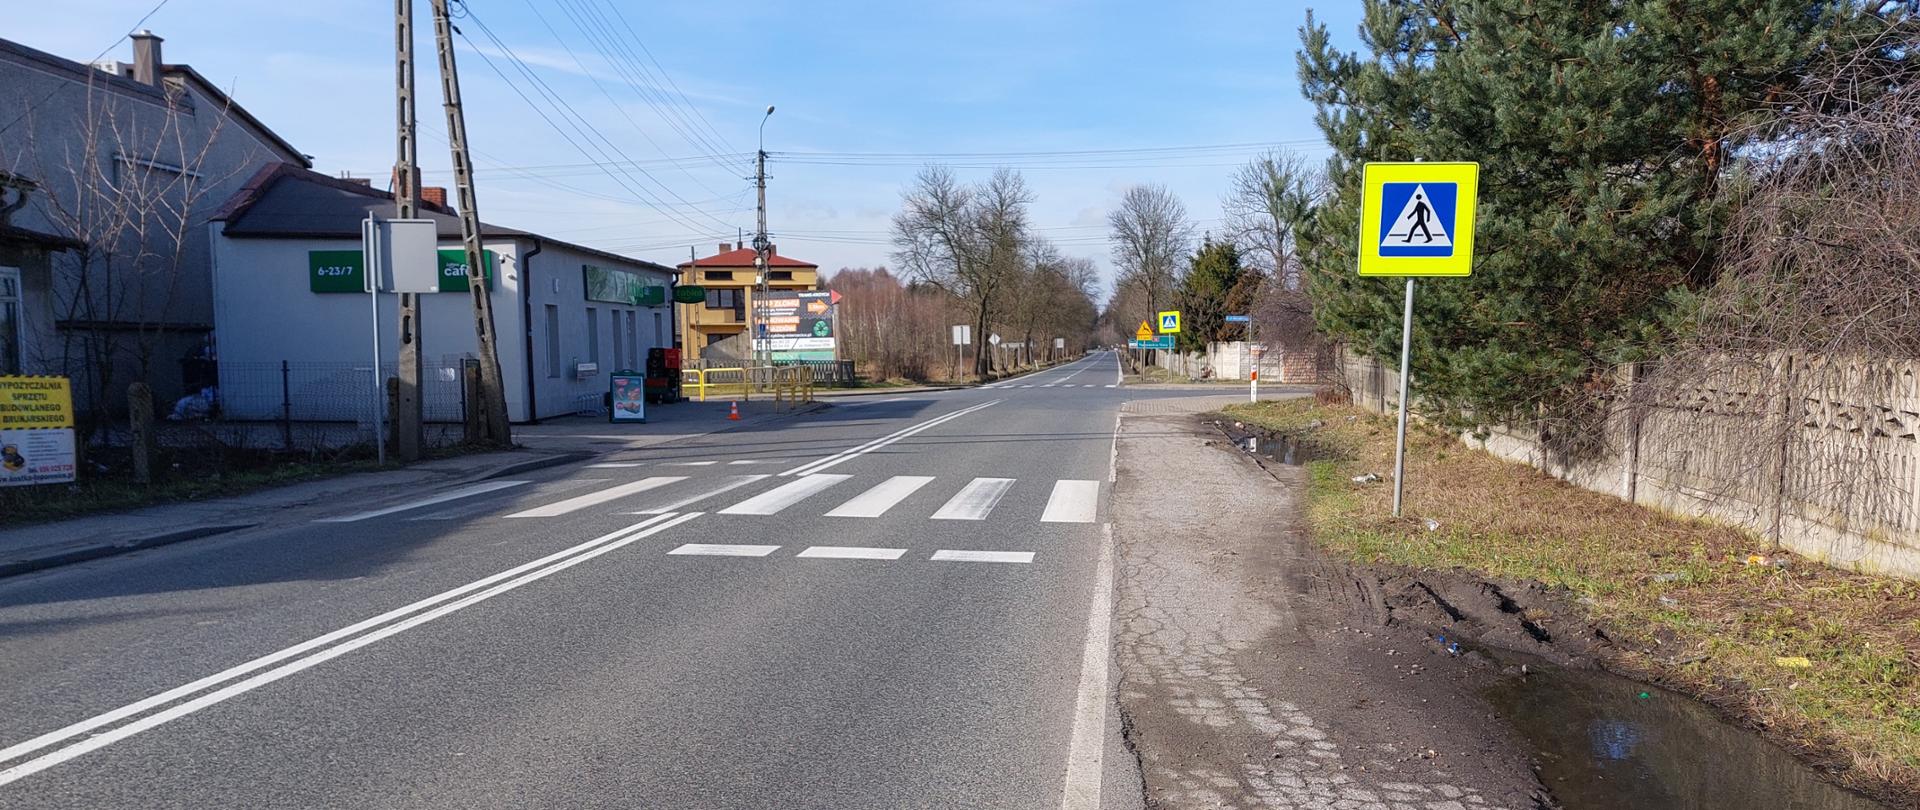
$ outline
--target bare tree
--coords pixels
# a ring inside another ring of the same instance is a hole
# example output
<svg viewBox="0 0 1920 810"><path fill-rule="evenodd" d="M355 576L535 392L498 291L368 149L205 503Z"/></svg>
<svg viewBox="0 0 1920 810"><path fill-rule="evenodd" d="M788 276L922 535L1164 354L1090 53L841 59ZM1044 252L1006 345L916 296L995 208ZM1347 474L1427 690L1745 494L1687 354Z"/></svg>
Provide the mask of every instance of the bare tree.
<svg viewBox="0 0 1920 810"><path fill-rule="evenodd" d="M1172 301L1179 274L1192 241L1193 229L1183 203L1163 185L1147 185L1128 188L1119 207L1108 216L1119 285L1137 288L1146 309L1144 317Z"/></svg>
<svg viewBox="0 0 1920 810"><path fill-rule="evenodd" d="M1027 213L1033 197L1020 174L1009 169L998 169L985 183L965 187L944 167L932 166L923 170L903 197L903 209L895 215L893 225L894 260L915 278L942 288L967 304L975 329L975 373L984 376L991 372L991 358L985 338L1023 266L1025 245L1031 236Z"/></svg>
<svg viewBox="0 0 1920 810"><path fill-rule="evenodd" d="M1297 232L1312 217L1321 196L1319 176L1298 153L1274 151L1261 155L1235 172L1222 202L1227 218L1228 232L1233 241L1247 251L1253 265L1265 270L1287 290L1298 290L1302 287L1299 262L1296 257L1295 242Z"/></svg>

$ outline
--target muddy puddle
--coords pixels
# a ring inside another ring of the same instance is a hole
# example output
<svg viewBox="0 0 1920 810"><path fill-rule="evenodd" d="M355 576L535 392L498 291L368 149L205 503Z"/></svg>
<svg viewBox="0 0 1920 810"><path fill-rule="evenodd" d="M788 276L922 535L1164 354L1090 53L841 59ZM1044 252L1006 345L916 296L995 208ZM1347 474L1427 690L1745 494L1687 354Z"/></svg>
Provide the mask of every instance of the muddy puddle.
<svg viewBox="0 0 1920 810"><path fill-rule="evenodd" d="M1506 680L1485 692L1487 699L1534 749L1543 785L1569 810L1762 810L1888 810L1885 806L1829 784L1786 751L1749 732L1721 721L1708 707L1686 697L1598 671L1579 671L1532 663L1529 675Z"/></svg>

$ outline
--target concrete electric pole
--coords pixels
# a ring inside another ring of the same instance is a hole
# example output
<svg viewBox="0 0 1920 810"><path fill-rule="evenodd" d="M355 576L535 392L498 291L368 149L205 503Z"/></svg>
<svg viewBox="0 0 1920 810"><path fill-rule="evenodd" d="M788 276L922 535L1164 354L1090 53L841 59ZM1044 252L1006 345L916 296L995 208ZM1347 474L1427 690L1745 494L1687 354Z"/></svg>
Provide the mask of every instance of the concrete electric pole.
<svg viewBox="0 0 1920 810"><path fill-rule="evenodd" d="M419 191L414 90L415 72L412 21L412 0L396 0L397 162L394 181L397 219L415 219ZM422 353L419 337L419 302L417 293L400 293L398 306L399 312L397 382L394 405L395 454L402 463L416 461L422 456L423 436L423 414L420 394ZM378 295L378 278L374 283Z"/></svg>
<svg viewBox="0 0 1920 810"><path fill-rule="evenodd" d="M767 229L765 163L767 155L764 149L764 126L776 107L769 105L760 125L759 145L756 152L757 230L753 245L755 250L756 290L752 309L754 314L750 328L750 346L754 357L761 367L766 368L772 366L770 342L762 355L761 345L764 339L765 321L764 299L769 289L768 280L772 248Z"/></svg>
<svg viewBox="0 0 1920 810"><path fill-rule="evenodd" d="M472 302L480 365L479 384L480 425L485 435L467 437L498 446L511 445L502 374L496 345L495 322L488 289L472 169L453 47L448 0L431 0L451 153L467 268L468 287Z"/></svg>

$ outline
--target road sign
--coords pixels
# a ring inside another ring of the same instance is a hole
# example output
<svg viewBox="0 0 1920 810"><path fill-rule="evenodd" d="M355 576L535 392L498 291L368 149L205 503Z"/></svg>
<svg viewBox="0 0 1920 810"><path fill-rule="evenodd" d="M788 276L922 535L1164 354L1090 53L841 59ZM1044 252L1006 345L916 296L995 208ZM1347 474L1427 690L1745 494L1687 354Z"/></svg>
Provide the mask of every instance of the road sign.
<svg viewBox="0 0 1920 810"><path fill-rule="evenodd" d="M998 346L1002 343L1001 337L997 334L990 334L988 340L991 345Z"/></svg>
<svg viewBox="0 0 1920 810"><path fill-rule="evenodd" d="M1136 341L1146 341L1154 339L1154 333L1148 321L1143 320L1140 324L1135 334Z"/></svg>
<svg viewBox="0 0 1920 810"><path fill-rule="evenodd" d="M1164 311L1158 313L1159 333L1164 335L1181 333L1181 313L1177 311Z"/></svg>
<svg viewBox="0 0 1920 810"><path fill-rule="evenodd" d="M1170 335L1146 340L1134 340L1129 342L1129 348L1136 349L1171 350L1175 347L1174 339Z"/></svg>
<svg viewBox="0 0 1920 810"><path fill-rule="evenodd" d="M1359 240L1359 274L1363 276L1467 276L1471 274L1478 163L1367 163L1364 168L1364 193Z"/></svg>
<svg viewBox="0 0 1920 810"><path fill-rule="evenodd" d="M1251 321L1250 315L1227 315L1224 320L1228 323L1250 323Z"/></svg>
<svg viewBox="0 0 1920 810"><path fill-rule="evenodd" d="M952 344L958 346L971 345L971 327L968 325L954 325L952 328Z"/></svg>

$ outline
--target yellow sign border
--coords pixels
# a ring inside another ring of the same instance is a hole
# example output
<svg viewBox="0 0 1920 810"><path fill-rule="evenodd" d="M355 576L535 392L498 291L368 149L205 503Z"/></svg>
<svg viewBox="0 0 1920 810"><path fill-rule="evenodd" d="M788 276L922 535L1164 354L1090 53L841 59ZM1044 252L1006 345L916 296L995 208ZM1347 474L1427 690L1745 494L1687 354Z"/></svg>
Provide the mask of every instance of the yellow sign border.
<svg viewBox="0 0 1920 810"><path fill-rule="evenodd" d="M1157 312L1157 319L1163 327L1159 329L1159 334L1165 335L1172 334L1180 334L1182 326L1180 310ZM1169 329L1163 328L1168 316L1172 317L1173 328Z"/></svg>
<svg viewBox="0 0 1920 810"><path fill-rule="evenodd" d="M1358 237L1358 271L1360 276L1406 277L1466 277L1471 275L1473 257L1479 164L1471 162L1370 162L1363 166L1363 198ZM1377 232L1382 214L1384 184L1391 183L1420 182L1457 184L1459 192L1453 228L1454 255L1445 257L1400 257L1380 255Z"/></svg>

